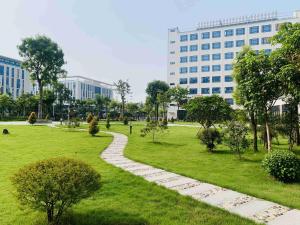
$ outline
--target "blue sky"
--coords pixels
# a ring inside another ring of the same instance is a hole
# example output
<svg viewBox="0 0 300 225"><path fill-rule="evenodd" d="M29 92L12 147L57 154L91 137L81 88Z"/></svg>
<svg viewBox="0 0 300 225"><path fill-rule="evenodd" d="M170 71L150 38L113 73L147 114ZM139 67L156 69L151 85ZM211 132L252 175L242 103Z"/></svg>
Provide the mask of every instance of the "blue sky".
<svg viewBox="0 0 300 225"><path fill-rule="evenodd" d="M295 10L300 8L300 0L254 0L248 1L228 0L224 1L210 0L204 1L198 0L98 0L9 0L2 4L0 18L1 23L0 48L0 55L19 58L16 46L24 37L42 34L49 36L60 45L64 52L67 63L66 67L69 75L81 75L111 83L120 79L128 79L132 87L133 94L129 97L129 101L143 101L145 97L144 91L148 82L157 79L166 80L167 56L167 28L178 27L182 29L195 28L198 22L275 11L282 13L291 13Z"/></svg>

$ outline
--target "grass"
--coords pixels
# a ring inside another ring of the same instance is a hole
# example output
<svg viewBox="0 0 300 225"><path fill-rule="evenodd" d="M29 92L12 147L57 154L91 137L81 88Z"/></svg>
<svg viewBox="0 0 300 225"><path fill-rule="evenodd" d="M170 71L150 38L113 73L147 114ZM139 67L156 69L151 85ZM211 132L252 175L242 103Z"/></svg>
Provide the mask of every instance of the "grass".
<svg viewBox="0 0 300 225"><path fill-rule="evenodd" d="M247 151L243 156L243 160L240 161L237 156L230 151L227 146L220 145L215 153L209 153L196 137L196 134L199 128L193 127L170 127L167 133L157 135L157 143L152 143L150 135L144 138L140 137L140 129L144 126L140 125L133 125L133 134L129 136L129 143L125 151L125 155L129 158L193 178L204 181L264 199L279 203L294 208L300 209L300 183L289 184L285 184L275 180L266 173L261 166L261 162L266 153L263 149L260 143L260 151L254 154L252 150ZM128 127L120 125L111 126L111 130L122 132L128 135ZM273 142L273 148L287 149L287 140L281 138L278 146ZM295 153L300 155L300 148L296 147Z"/></svg>
<svg viewBox="0 0 300 225"><path fill-rule="evenodd" d="M1 152L0 163L0 225L7 225L41 225L45 224L45 218L43 213L34 211L25 207L20 207L13 193L14 189L9 178L21 167L29 163L42 159L60 156L70 157L83 160L95 168L102 175L102 188L90 198L82 201L72 209L66 217L64 224L83 225L194 225L251 225L255 223L224 211L193 200L148 182L112 166L106 163L98 157L100 152L113 140L111 136L101 133L99 137L92 138L86 132L64 129L58 129L40 126L8 126L11 135L0 135ZM143 148L148 145L151 149L155 147L146 140L139 137L135 129L135 134L131 137L128 152L133 157L134 143L138 143L137 152L144 154ZM126 131L124 126L114 125L119 130ZM162 151L169 145L161 144ZM152 154L151 159L157 162ZM5 127L0 126L0 131ZM156 153L152 150L151 154Z"/></svg>

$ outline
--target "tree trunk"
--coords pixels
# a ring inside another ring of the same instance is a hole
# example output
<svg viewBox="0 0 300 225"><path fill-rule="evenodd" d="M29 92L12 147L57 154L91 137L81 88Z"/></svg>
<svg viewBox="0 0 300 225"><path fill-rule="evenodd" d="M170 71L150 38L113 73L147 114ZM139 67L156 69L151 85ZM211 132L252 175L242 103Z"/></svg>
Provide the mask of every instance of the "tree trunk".
<svg viewBox="0 0 300 225"><path fill-rule="evenodd" d="M268 115L266 111L265 116L265 126L266 130L267 142L267 149L270 154L271 149L271 145L270 132L268 121Z"/></svg>
<svg viewBox="0 0 300 225"><path fill-rule="evenodd" d="M122 105L121 114L121 118L124 118L124 112L125 104L125 100L123 96L122 99Z"/></svg>
<svg viewBox="0 0 300 225"><path fill-rule="evenodd" d="M40 99L39 97L38 112L38 119L42 119L42 115L43 111L42 113L43 101L43 89L42 82L40 81L38 81L39 89L39 95Z"/></svg>
<svg viewBox="0 0 300 225"><path fill-rule="evenodd" d="M156 117L156 121L158 121L159 113L159 104L157 103L156 102L155 109L156 113L155 111L156 115L155 114Z"/></svg>
<svg viewBox="0 0 300 225"><path fill-rule="evenodd" d="M51 224L52 223L54 218L53 215L53 209L52 208L48 208L47 211L47 219L49 224Z"/></svg>
<svg viewBox="0 0 300 225"><path fill-rule="evenodd" d="M257 140L257 124L256 120L255 115L256 114L252 113L250 115L251 124L253 132L253 148L254 152L257 152L258 151Z"/></svg>
<svg viewBox="0 0 300 225"><path fill-rule="evenodd" d="M298 101L297 104L295 106L295 124L296 122L295 127L296 143L297 147L298 146L300 145L300 135L299 126L299 122L298 107Z"/></svg>

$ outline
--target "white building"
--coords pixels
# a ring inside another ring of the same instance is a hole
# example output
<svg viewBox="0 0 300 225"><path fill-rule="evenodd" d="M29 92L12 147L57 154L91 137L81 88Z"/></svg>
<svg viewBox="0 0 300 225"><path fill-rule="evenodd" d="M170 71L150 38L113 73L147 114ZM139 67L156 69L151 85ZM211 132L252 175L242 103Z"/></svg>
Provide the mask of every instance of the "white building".
<svg viewBox="0 0 300 225"><path fill-rule="evenodd" d="M97 94L99 94L110 98L111 100L113 97L113 86L110 84L102 82L88 78L80 76L71 76L64 78L58 80L65 85L72 93L72 97L79 100L94 99Z"/></svg>
<svg viewBox="0 0 300 225"><path fill-rule="evenodd" d="M29 75L27 71L21 68L21 61L3 56L0 56L0 94L6 94L11 95L14 99L25 93L31 92L32 84L31 84Z"/></svg>
<svg viewBox="0 0 300 225"><path fill-rule="evenodd" d="M240 17L201 23L193 30L187 31L181 31L177 28L169 29L168 36L168 70L167 79L171 88L179 85L189 89L190 97L217 94L225 98L228 103L234 106L235 105L232 94L235 85L232 78L232 67L233 61L238 52L247 44L254 50L263 50L268 54L277 47L271 45L268 39L278 32L280 24L287 22L300 22L300 11L295 11L291 16L280 16L276 13ZM171 105L168 112L168 117L176 118L177 106Z"/></svg>

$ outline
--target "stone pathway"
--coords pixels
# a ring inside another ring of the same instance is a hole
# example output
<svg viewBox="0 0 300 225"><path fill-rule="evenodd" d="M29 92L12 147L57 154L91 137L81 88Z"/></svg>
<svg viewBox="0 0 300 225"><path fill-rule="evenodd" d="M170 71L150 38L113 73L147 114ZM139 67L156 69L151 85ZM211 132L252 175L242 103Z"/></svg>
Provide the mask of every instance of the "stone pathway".
<svg viewBox="0 0 300 225"><path fill-rule="evenodd" d="M268 201L260 199L244 194L224 188L214 185L196 180L147 165L133 161L124 157L123 152L128 140L127 136L118 133L110 132L106 132L114 136L114 139L107 149L101 154L101 158L111 164L135 175L140 176L149 181L165 187L171 190L176 191L182 195L189 196L199 201L204 202L210 205L224 209L230 212L255 221L259 223L264 223L268 225L300 225L300 210L293 209Z"/></svg>

